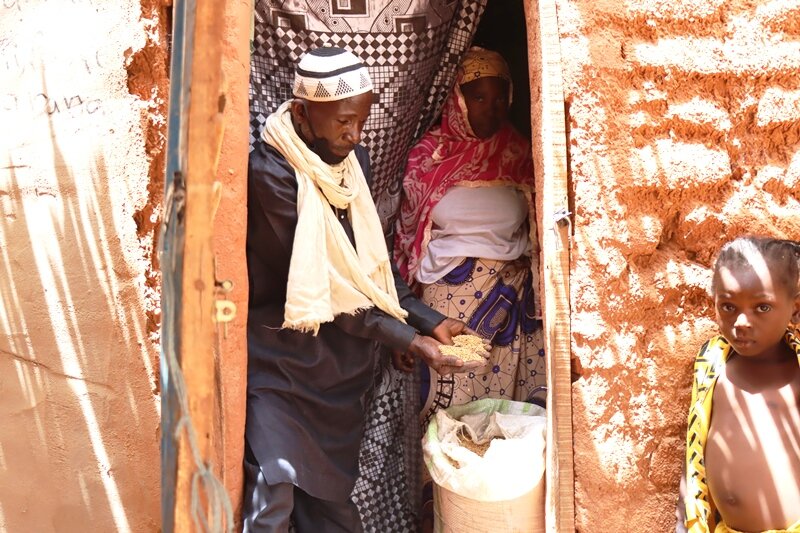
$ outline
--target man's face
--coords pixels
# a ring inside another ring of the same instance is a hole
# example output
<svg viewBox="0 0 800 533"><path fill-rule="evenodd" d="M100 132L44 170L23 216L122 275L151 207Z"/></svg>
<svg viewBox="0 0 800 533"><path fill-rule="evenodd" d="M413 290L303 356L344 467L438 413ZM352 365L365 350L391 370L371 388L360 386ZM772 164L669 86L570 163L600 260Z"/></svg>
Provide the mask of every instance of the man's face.
<svg viewBox="0 0 800 533"><path fill-rule="evenodd" d="M505 80L495 77L478 78L459 87L464 97L468 113L468 120L473 131L478 138L485 139L490 137L500 129L507 118L509 105L509 85Z"/></svg>
<svg viewBox="0 0 800 533"><path fill-rule="evenodd" d="M800 310L800 297L772 273L764 261L755 264L751 263L748 267L731 269L721 267L717 273L714 300L719 327L724 337L729 341L736 352L744 357L768 357L779 353L786 326L791 320L796 319Z"/></svg>
<svg viewBox="0 0 800 533"><path fill-rule="evenodd" d="M372 91L341 100L329 102L315 102L296 99L292 105L292 113L301 135L311 149L327 164L337 164L344 160L361 140L362 130L370 112L373 96Z"/></svg>

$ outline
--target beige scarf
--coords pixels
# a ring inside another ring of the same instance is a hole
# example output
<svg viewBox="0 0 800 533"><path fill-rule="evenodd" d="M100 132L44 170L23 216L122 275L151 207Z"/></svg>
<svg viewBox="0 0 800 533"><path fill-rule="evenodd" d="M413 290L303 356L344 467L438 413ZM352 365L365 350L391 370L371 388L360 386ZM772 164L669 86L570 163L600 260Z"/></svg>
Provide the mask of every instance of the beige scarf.
<svg viewBox="0 0 800 533"><path fill-rule="evenodd" d="M262 135L264 141L276 148L295 170L298 187L297 207L298 218L289 270L283 327L317 334L321 323L332 321L339 314L353 314L361 310L375 306L396 318L403 320L408 314L400 307L380 221L362 170L353 151L341 164L328 165L309 149L293 128L289 100L267 119ZM340 209L348 208L355 239L355 249L330 206Z"/></svg>

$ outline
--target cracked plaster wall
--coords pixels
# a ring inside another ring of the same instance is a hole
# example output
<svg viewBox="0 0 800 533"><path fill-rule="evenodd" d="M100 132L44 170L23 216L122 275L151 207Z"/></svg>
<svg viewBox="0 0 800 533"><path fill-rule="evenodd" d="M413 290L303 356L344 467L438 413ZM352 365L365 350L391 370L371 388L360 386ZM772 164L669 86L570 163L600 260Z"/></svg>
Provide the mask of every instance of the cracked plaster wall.
<svg viewBox="0 0 800 533"><path fill-rule="evenodd" d="M712 256L724 242L748 231L800 239L800 5L794 1L767 1L557 0L567 115L572 209L575 213L575 243L572 254L571 277L572 349L582 368L582 378L573 385L577 529L582 532L671 531L682 459L692 360L701 343L716 331L707 292Z"/></svg>
<svg viewBox="0 0 800 533"><path fill-rule="evenodd" d="M144 0L50 2L46 0L8 0L0 5L0 198L0 531L36 533L102 531L145 533L159 531L159 405L157 378L158 267L154 255L154 234L160 211L166 95L166 37L160 2Z"/></svg>

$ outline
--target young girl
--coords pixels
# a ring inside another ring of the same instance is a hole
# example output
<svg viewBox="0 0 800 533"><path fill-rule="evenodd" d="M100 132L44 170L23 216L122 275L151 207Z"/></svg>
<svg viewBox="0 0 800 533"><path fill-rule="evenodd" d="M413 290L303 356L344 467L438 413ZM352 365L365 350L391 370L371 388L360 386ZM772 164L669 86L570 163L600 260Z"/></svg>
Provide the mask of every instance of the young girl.
<svg viewBox="0 0 800 533"><path fill-rule="evenodd" d="M714 267L712 290L721 335L709 340L701 349L695 361L692 397L688 420L685 487L682 491L685 514L685 530L679 513L678 531L693 533L762 532L800 531L800 338L792 325L800 321L800 291L797 286L800 261L800 243L770 238L743 237L728 243L721 249Z"/></svg>

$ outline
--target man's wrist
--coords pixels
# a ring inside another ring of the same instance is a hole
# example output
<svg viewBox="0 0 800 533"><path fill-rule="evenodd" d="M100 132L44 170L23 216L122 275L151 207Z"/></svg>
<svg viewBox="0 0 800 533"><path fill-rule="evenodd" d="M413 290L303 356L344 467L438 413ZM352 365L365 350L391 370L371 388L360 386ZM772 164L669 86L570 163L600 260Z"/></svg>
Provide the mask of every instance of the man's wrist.
<svg viewBox="0 0 800 533"><path fill-rule="evenodd" d="M411 340L411 341L408 347L407 352L409 352L418 358L421 356L421 346L420 348L421 341L421 337L419 333L415 333Z"/></svg>

